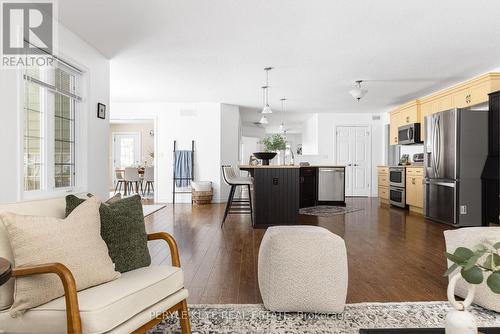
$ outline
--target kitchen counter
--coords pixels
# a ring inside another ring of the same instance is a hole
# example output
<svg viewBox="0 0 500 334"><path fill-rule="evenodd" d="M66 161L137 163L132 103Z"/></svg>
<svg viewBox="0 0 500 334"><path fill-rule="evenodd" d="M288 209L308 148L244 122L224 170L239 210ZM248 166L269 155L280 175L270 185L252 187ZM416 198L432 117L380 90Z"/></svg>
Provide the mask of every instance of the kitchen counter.
<svg viewBox="0 0 500 334"><path fill-rule="evenodd" d="M254 169L261 168L300 168L300 166L298 165L239 165L238 167L242 170Z"/></svg>
<svg viewBox="0 0 500 334"><path fill-rule="evenodd" d="M291 225L298 224L299 208L315 206L320 204L333 205L345 205L345 166L326 165L316 166L304 166L296 165L292 166L280 165L239 165L240 170L248 171L253 178L254 228L264 228L275 225Z"/></svg>
<svg viewBox="0 0 500 334"><path fill-rule="evenodd" d="M253 169L260 168L345 168L345 166L341 165L311 165L307 166L293 165L239 165L238 167L243 170Z"/></svg>

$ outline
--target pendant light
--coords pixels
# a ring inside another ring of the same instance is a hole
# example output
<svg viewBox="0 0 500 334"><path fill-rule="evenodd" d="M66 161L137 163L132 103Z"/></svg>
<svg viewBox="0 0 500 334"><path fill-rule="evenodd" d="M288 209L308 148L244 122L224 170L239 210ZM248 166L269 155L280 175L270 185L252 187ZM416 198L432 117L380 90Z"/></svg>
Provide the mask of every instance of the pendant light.
<svg viewBox="0 0 500 334"><path fill-rule="evenodd" d="M279 127L281 132L285 133L286 132L285 127L284 120L285 104L286 98L282 98L281 100L280 98L281 104L281 123Z"/></svg>
<svg viewBox="0 0 500 334"><path fill-rule="evenodd" d="M266 67L264 69L266 73L266 82L265 86L262 87L264 92L264 99L263 108L261 112L263 114L270 114L272 113L272 109L270 108L269 101L269 71L273 69L273 67Z"/></svg>
<svg viewBox="0 0 500 334"><path fill-rule="evenodd" d="M266 116L264 115L263 115L259 122L261 124L268 124L268 120Z"/></svg>
<svg viewBox="0 0 500 334"><path fill-rule="evenodd" d="M350 94L358 101L365 96L368 91L366 89L362 89L361 86L362 80L359 80L355 81L355 88L349 91Z"/></svg>

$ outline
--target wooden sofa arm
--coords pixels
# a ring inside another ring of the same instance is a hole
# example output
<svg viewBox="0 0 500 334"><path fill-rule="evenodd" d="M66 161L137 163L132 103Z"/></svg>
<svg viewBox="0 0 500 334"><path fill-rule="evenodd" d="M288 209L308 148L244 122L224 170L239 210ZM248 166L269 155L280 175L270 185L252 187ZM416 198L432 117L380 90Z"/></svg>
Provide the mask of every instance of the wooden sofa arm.
<svg viewBox="0 0 500 334"><path fill-rule="evenodd" d="M78 303L76 284L75 280L70 270L64 265L60 263L51 263L39 265L18 267L12 268L12 277L19 277L50 273L57 274L63 283L66 306L67 328L68 333L75 334L82 333L82 329Z"/></svg>
<svg viewBox="0 0 500 334"><path fill-rule="evenodd" d="M165 240L167 243L170 249L172 266L179 267L181 266L180 263L179 251L178 250L177 244L174 238L169 234L165 232L158 232L156 233L148 234L148 240Z"/></svg>

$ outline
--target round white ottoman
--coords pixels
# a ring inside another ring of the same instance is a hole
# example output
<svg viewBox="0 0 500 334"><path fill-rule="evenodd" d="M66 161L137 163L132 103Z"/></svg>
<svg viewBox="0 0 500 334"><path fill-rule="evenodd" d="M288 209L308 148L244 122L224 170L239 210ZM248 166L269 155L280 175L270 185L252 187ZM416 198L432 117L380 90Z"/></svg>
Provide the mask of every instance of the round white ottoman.
<svg viewBox="0 0 500 334"><path fill-rule="evenodd" d="M346 300L348 277L347 257L345 244L342 238L321 227L311 226L275 226L267 229L260 246L258 261L258 278L259 286L264 305L268 310L280 312L304 312L337 313L343 312Z"/></svg>

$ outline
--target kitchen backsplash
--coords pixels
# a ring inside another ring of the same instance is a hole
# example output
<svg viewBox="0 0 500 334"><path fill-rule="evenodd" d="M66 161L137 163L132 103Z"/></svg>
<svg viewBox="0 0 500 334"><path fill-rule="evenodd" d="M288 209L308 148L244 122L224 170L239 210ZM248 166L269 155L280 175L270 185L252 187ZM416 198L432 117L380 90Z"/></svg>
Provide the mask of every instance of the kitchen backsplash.
<svg viewBox="0 0 500 334"><path fill-rule="evenodd" d="M404 154L408 154L412 163L413 160L413 155L419 153L423 153L424 151L424 146L422 145L401 145L400 152L400 156L402 156Z"/></svg>

